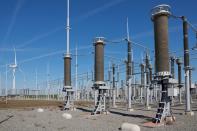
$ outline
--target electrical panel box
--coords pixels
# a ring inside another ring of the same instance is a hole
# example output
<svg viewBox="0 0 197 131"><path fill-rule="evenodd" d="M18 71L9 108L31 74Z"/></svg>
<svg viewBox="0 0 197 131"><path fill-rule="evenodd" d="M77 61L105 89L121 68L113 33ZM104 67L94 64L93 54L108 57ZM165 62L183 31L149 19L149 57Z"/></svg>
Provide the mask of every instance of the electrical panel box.
<svg viewBox="0 0 197 131"><path fill-rule="evenodd" d="M178 89L176 88L168 88L168 96L178 96Z"/></svg>

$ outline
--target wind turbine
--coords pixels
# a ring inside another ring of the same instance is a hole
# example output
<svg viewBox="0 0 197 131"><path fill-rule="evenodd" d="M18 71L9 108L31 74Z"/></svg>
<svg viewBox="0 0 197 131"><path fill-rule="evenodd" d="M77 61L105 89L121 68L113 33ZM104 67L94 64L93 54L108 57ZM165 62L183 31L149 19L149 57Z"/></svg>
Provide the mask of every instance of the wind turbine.
<svg viewBox="0 0 197 131"><path fill-rule="evenodd" d="M13 82L12 86L12 90L13 92L11 93L15 94L16 84L15 86L16 81L15 76L16 69L18 68L16 57L16 50L14 47L14 63L9 65L9 66L12 70L13 79L12 83Z"/></svg>

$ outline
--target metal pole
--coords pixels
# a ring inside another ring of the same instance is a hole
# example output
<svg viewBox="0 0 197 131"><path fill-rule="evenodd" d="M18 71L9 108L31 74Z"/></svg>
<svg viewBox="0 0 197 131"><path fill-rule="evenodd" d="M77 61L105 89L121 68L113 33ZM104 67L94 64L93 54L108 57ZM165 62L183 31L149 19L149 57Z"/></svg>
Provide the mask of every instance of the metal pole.
<svg viewBox="0 0 197 131"><path fill-rule="evenodd" d="M142 104L143 102L143 90L145 86L144 83L145 83L144 74L144 69L145 65L142 63L141 65L140 63L141 69L141 81L140 94L140 98Z"/></svg>
<svg viewBox="0 0 197 131"><path fill-rule="evenodd" d="M35 75L36 81L36 91L37 89L36 94L36 99L38 99L38 87L37 74L37 70L36 68L35 73L36 77Z"/></svg>
<svg viewBox="0 0 197 131"><path fill-rule="evenodd" d="M77 54L78 56L77 48L76 46L76 59L75 63L76 61L75 68L75 74L76 72L75 77L75 100L79 99L78 98L78 92L77 94L78 86L78 58Z"/></svg>
<svg viewBox="0 0 197 131"><path fill-rule="evenodd" d="M150 80L149 76L150 78L149 65L150 67L149 60L149 56L147 52L146 53L146 57L145 61L146 65L145 72L145 82L146 86L145 84L146 90L146 106L149 110L150 106L149 108L149 103L150 89L149 91L150 84Z"/></svg>
<svg viewBox="0 0 197 131"><path fill-rule="evenodd" d="M49 101L49 93L50 95L49 90L49 74L50 76L49 71L49 64L47 64L47 98Z"/></svg>
<svg viewBox="0 0 197 131"><path fill-rule="evenodd" d="M6 88L6 105L8 103L7 100L7 94L8 96L7 87L7 71L8 73L7 68L8 65L6 63L6 84L5 82Z"/></svg>
<svg viewBox="0 0 197 131"><path fill-rule="evenodd" d="M119 98L120 93L119 88L120 90L119 86L120 88L120 80L119 82L120 77L119 79L120 73L120 69L118 64L117 67L117 78L116 83L117 81L116 92L116 97Z"/></svg>
<svg viewBox="0 0 197 131"><path fill-rule="evenodd" d="M67 53L65 54L69 54L70 53L69 49L70 47L69 48L70 41L69 37L70 39L70 27L69 14L70 13L69 10L70 10L69 7L70 6L69 3L70 5L69 0L67 0L67 28L66 26L67 34Z"/></svg>
<svg viewBox="0 0 197 131"><path fill-rule="evenodd" d="M113 79L112 84L113 82L113 105L111 106L116 107L116 98L115 87L116 89L115 84L115 64L112 64L112 69Z"/></svg>
<svg viewBox="0 0 197 131"><path fill-rule="evenodd" d="M189 71L189 83L190 95L190 102L193 103L191 91L192 87L192 67Z"/></svg>

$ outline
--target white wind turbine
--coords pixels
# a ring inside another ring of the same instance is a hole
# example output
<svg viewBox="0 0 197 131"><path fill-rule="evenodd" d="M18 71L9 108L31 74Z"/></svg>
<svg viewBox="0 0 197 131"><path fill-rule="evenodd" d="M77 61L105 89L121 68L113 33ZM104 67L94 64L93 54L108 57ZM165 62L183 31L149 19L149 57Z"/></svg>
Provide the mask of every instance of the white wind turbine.
<svg viewBox="0 0 197 131"><path fill-rule="evenodd" d="M15 82L16 84L15 74L17 67L18 67L16 57L16 50L14 47L14 63L9 65L9 66L12 70L13 79L12 83L13 82L12 87L13 95L15 92L16 87Z"/></svg>

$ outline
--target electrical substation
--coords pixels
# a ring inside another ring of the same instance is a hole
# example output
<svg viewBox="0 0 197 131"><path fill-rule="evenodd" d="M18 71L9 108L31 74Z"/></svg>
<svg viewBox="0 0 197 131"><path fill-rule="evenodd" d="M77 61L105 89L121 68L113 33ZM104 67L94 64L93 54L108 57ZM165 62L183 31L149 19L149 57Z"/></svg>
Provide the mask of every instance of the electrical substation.
<svg viewBox="0 0 197 131"><path fill-rule="evenodd" d="M149 9L149 19L145 20L152 24L152 48L142 43L135 42L135 40L131 35L133 31L130 32L129 25L133 21L128 18L122 23L125 23L125 34L118 39L108 39L107 36L101 37L88 38L89 40L94 39L89 43L88 51L81 52L77 45L74 51L71 49L74 36L71 29L74 25L72 19L70 25L70 9L72 15L72 0L66 0L67 17L66 18L66 32L66 43L63 44L65 48L63 52L62 66L61 70L64 78L50 79L50 73L47 65L47 78L46 82L38 82L38 73L36 69L36 88L34 89L24 87L18 90L16 86L16 76L17 72L23 74L24 72L18 63L16 57L17 49L14 48L14 64L6 64L5 79L5 88L0 88L0 96L1 100L0 105L0 117L1 115L0 124L4 125L0 129L1 130L15 130L27 129L25 122L35 123L28 126L37 130L56 130L75 131L80 130L89 131L93 130L98 131L177 131L195 131L197 128L196 124L197 120L196 114L197 112L197 83L195 71L195 65L191 57L197 48L197 42L194 46L189 42L191 37L195 36L196 43L197 41L197 28L186 16L174 14L174 7L167 4L160 4ZM179 54L171 48L173 43L169 40L173 37L170 32L171 20L175 23L181 23L181 33L177 35L182 38L178 46L182 49ZM113 52L109 55L110 50L119 45L118 56L113 56ZM11 84L13 88L8 89L9 69L12 70ZM87 71L79 67L86 62ZM141 57L137 51L136 48L142 49ZM6 124L11 121L11 127ZM92 64L87 63L89 59ZM24 84L26 80L24 74ZM87 15L91 16L91 13Z"/></svg>

